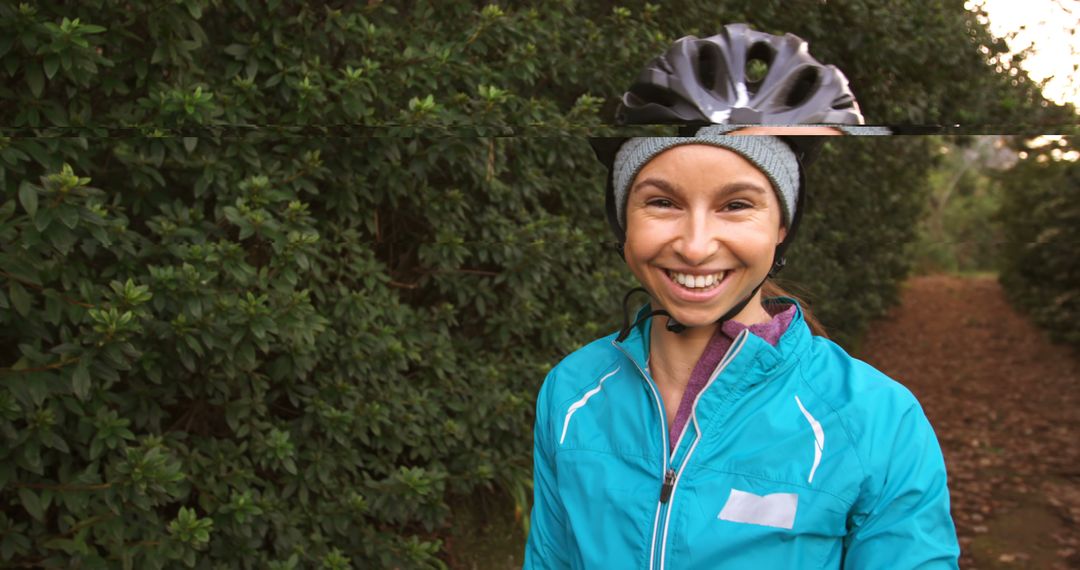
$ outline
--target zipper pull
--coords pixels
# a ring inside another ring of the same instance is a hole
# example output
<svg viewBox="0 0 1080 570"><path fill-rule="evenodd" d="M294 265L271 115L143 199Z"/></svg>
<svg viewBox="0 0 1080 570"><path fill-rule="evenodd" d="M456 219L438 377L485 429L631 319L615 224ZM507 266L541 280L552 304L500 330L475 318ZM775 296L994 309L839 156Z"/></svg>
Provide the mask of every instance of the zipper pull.
<svg viewBox="0 0 1080 570"><path fill-rule="evenodd" d="M675 483L676 475L674 469L669 468L665 475L664 481L662 486L660 498L660 503L667 503L670 498Z"/></svg>

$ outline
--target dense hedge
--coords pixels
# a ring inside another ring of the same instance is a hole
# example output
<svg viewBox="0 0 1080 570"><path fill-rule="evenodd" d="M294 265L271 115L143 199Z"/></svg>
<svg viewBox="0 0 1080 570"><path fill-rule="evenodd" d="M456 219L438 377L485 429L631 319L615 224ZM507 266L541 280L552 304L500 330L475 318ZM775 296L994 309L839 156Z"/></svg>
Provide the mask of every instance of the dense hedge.
<svg viewBox="0 0 1080 570"><path fill-rule="evenodd" d="M1004 184L1005 196L1000 213L1006 239L1003 249L1004 259L1000 279L1011 300L1029 313L1038 324L1046 328L1054 340L1080 346L1080 258L1077 254L1080 240L1080 162L1073 160L1054 160L1050 148L1032 152L1012 170L1000 177ZM1062 150L1076 153L1075 149L1067 146Z"/></svg>
<svg viewBox="0 0 1080 570"><path fill-rule="evenodd" d="M683 33L710 33L728 21L749 20L763 30L792 30L812 39L816 55L846 69L868 115L884 121L971 115L989 122L1043 110L1025 82L1014 89L988 66L978 46L1001 50L957 1L905 15L888 2L809 3L800 11L779 2L668 2L662 6L565 1L512 9L466 3L336 3L193 0L142 3L102 0L69 4L0 2L0 284L0 564L20 566L263 568L438 567L449 497L496 487L521 498L528 483L532 400L541 377L561 355L617 326L617 302L632 280L607 246L600 191L603 175L579 133L599 133L616 97L646 59ZM828 323L849 336L890 301L906 262L899 249L913 228L928 156L919 139L845 141L827 151L813 177L815 196L789 275L803 283ZM546 137L465 137L448 126L479 125ZM887 42L895 27L920 33ZM846 30L835 42L823 39L834 28Z"/></svg>

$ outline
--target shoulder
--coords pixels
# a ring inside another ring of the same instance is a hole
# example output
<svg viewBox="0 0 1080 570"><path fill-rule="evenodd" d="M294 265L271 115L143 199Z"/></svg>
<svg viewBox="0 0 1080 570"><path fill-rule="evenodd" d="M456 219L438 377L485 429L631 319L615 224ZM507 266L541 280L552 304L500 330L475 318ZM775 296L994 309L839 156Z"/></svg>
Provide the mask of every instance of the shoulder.
<svg viewBox="0 0 1080 570"><path fill-rule="evenodd" d="M821 337L813 337L809 358L804 358L800 369L803 383L835 414L864 468L872 469L883 458L877 457L902 441L917 441L933 437L932 427L915 395L906 387L871 365L850 355L837 344Z"/></svg>
<svg viewBox="0 0 1080 570"><path fill-rule="evenodd" d="M617 335L613 334L588 343L565 357L550 370L542 385L538 401L538 413L544 413L543 407L551 406L559 407L568 400L576 400L582 393L595 387L606 376L628 364L624 356L612 343Z"/></svg>
<svg viewBox="0 0 1080 570"><path fill-rule="evenodd" d="M909 389L868 363L848 354L843 348L826 338L813 336L809 357L804 359L801 368L803 379L816 394L835 408L868 408L878 411L890 410L901 411L920 406L917 400Z"/></svg>

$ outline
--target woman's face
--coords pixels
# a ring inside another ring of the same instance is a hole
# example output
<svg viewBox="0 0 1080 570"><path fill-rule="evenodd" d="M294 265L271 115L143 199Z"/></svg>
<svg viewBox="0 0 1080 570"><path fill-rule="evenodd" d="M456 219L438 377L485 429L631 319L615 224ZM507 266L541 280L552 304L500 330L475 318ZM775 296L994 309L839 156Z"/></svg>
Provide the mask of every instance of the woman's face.
<svg viewBox="0 0 1080 570"><path fill-rule="evenodd" d="M625 256L630 269L660 307L666 309L676 321L690 327L710 325L748 295L766 276L771 266L775 249L785 236L780 203L767 177L749 162L734 152L710 145L685 145L672 148L658 155L645 165L632 183L628 198ZM740 315L755 310L752 302Z"/></svg>

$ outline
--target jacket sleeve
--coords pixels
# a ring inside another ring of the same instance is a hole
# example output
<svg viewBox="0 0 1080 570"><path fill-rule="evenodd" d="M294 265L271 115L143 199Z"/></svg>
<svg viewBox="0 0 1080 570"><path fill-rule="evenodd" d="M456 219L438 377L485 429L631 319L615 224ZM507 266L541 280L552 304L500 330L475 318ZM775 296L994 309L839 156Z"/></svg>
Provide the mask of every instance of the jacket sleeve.
<svg viewBox="0 0 1080 570"><path fill-rule="evenodd" d="M929 422L919 405L913 402L901 415L899 426L892 429L883 429L869 439L878 443L869 454L867 485L856 503L845 542L844 569L851 570L887 568L899 570L916 569L958 569L959 548L953 521L951 517L945 465L940 446Z"/></svg>
<svg viewBox="0 0 1080 570"><path fill-rule="evenodd" d="M554 452L555 439L551 428L552 412L549 399L554 377L554 370L546 379L537 399L536 418L534 429L534 457L533 478L534 500L530 518L530 526L525 552L524 570L541 570L570 568L566 555L566 514L559 497Z"/></svg>

